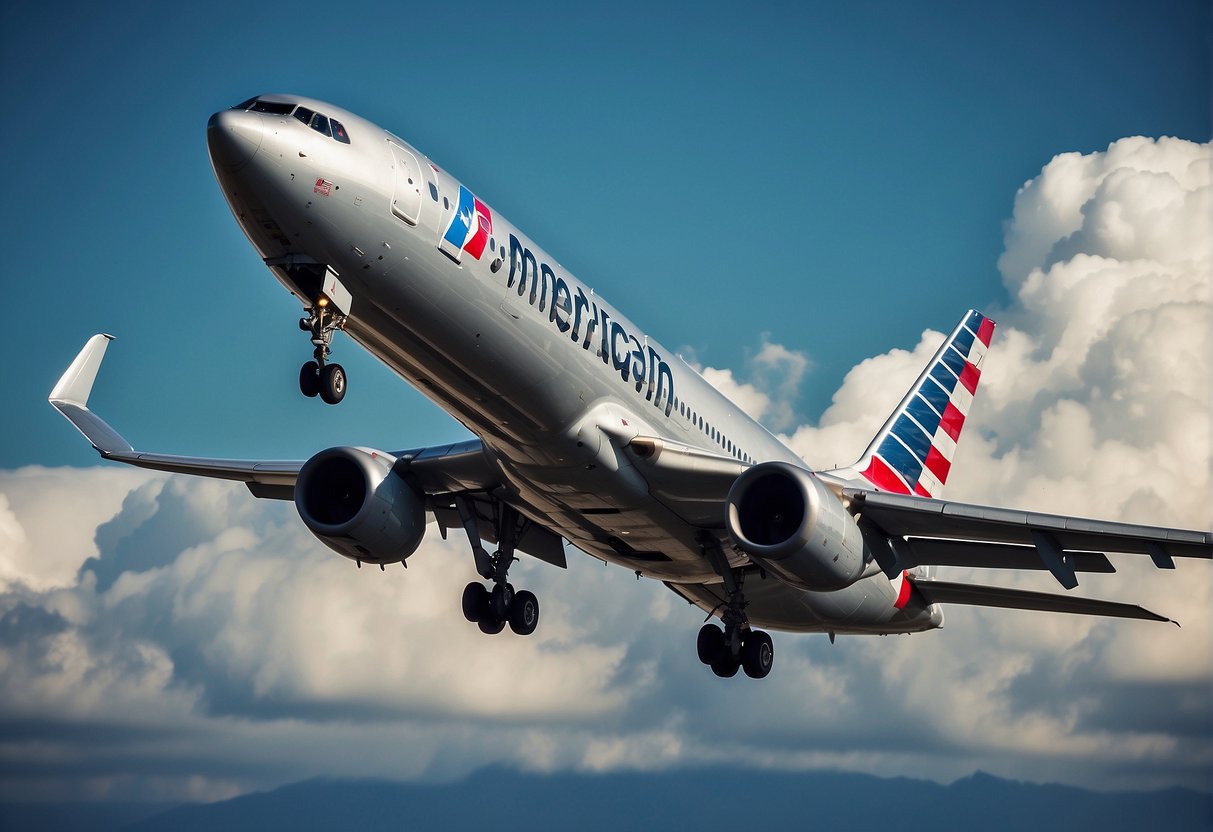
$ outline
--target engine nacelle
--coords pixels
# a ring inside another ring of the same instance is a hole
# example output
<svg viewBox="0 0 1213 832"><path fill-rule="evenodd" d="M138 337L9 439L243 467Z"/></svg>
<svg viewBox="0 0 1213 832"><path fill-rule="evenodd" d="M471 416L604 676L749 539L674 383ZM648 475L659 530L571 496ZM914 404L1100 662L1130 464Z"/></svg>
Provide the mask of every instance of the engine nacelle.
<svg viewBox="0 0 1213 832"><path fill-rule="evenodd" d="M391 471L398 460L389 454L365 448L337 447L319 452L303 465L295 485L294 500L301 519L311 532L323 543L345 557L373 564L382 564L403 561L418 548L425 530L425 500L407 481Z"/></svg>
<svg viewBox="0 0 1213 832"><path fill-rule="evenodd" d="M784 462L769 462L754 466L739 476L731 488L727 500L726 525L735 542L757 563L783 580L807 590L828 591L846 587L858 580L865 570L865 547L862 534L853 518L838 498L817 477L805 470Z"/></svg>

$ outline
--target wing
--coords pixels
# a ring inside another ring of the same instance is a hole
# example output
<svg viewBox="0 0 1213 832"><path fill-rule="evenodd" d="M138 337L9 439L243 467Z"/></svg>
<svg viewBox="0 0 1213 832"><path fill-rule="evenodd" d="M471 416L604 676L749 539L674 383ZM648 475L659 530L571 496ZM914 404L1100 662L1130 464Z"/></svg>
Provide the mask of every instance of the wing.
<svg viewBox="0 0 1213 832"><path fill-rule="evenodd" d="M149 469L244 482L256 497L293 500L294 483L305 460L242 460L205 458L136 451L129 442L104 420L88 408L87 403L106 349L114 336L99 334L89 340L52 391L48 401L83 434L103 458ZM494 490L500 483L478 439L449 445L391 452L417 477L428 496Z"/></svg>
<svg viewBox="0 0 1213 832"><path fill-rule="evenodd" d="M918 565L940 565L991 568L1048 569L1067 590L1077 586L1076 571L1115 572L1103 552L1148 555L1158 568L1173 569L1175 557L1210 559L1213 555L1213 533L1088 519L974 505L848 488L842 494L851 500L863 527L878 532L891 545L878 559L888 575Z"/></svg>
<svg viewBox="0 0 1213 832"><path fill-rule="evenodd" d="M207 458L139 452L100 416L88 409L88 400L106 350L113 336L101 334L92 337L57 383L48 400L62 414L87 438L102 458L149 469L244 482L255 497L292 500L298 473L306 460L244 460ZM479 439L449 445L390 452L398 460L399 472L415 480L427 496L427 508L436 519L444 538L448 528L464 526L455 507L456 497L466 508L481 538L496 543L501 480ZM563 568L566 559L560 537L545 528L528 523L517 542L517 549Z"/></svg>

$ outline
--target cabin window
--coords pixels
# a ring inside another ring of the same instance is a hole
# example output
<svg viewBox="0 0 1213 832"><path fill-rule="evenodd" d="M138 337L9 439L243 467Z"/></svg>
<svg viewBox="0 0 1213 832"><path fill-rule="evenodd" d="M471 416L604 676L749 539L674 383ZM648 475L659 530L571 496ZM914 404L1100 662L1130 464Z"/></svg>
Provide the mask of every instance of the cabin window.
<svg viewBox="0 0 1213 832"><path fill-rule="evenodd" d="M438 201L438 192L436 186L431 182L429 185L429 190L432 200L436 202Z"/></svg>
<svg viewBox="0 0 1213 832"><path fill-rule="evenodd" d="M341 143L350 144L350 140L346 131L342 124L335 120L330 119L330 123L332 131L333 138Z"/></svg>

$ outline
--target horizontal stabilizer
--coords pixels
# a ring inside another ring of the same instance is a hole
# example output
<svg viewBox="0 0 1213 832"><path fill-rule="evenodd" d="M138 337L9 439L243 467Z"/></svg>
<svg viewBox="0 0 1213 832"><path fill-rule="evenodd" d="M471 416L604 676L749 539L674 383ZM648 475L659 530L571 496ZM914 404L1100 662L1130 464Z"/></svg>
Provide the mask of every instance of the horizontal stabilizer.
<svg viewBox="0 0 1213 832"><path fill-rule="evenodd" d="M913 585L928 603L958 604L1041 611L1104 616L1176 623L1172 620L1135 605L1032 591L939 581L915 580Z"/></svg>

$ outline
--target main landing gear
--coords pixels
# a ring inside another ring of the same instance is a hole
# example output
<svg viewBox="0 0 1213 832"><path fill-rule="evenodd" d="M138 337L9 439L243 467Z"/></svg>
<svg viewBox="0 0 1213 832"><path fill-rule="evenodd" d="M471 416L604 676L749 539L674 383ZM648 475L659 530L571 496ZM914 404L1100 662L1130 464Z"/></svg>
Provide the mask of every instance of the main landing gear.
<svg viewBox="0 0 1213 832"><path fill-rule="evenodd" d="M341 364L325 362L331 351L330 346L334 332L344 329L346 316L329 307L327 298L322 297L315 305L307 310L308 316L299 320L300 329L311 334L311 340L314 346L314 360L306 362L300 369L299 383L301 392L308 397L319 397L328 404L338 404L344 397L347 386L347 377Z"/></svg>
<svg viewBox="0 0 1213 832"><path fill-rule="evenodd" d="M706 534L701 543L705 556L724 581L727 597L720 614L724 629L712 623L705 623L697 636L697 654L702 663L709 666L718 677L734 677L741 668L752 678L765 678L773 667L773 643L768 633L751 628L746 615L743 588L744 574L729 565L718 540Z"/></svg>
<svg viewBox="0 0 1213 832"><path fill-rule="evenodd" d="M510 565L517 559L514 554L518 531L519 516L516 510L502 503L497 521L499 549L490 556L482 546L475 517L465 499L457 498L456 505L471 545L479 574L493 584L491 591L484 583L472 582L465 587L462 597L462 612L468 621L477 624L482 632L490 635L502 632L507 623L512 631L521 636L531 635L538 626L540 612L537 596L526 590L516 591L507 579Z"/></svg>

